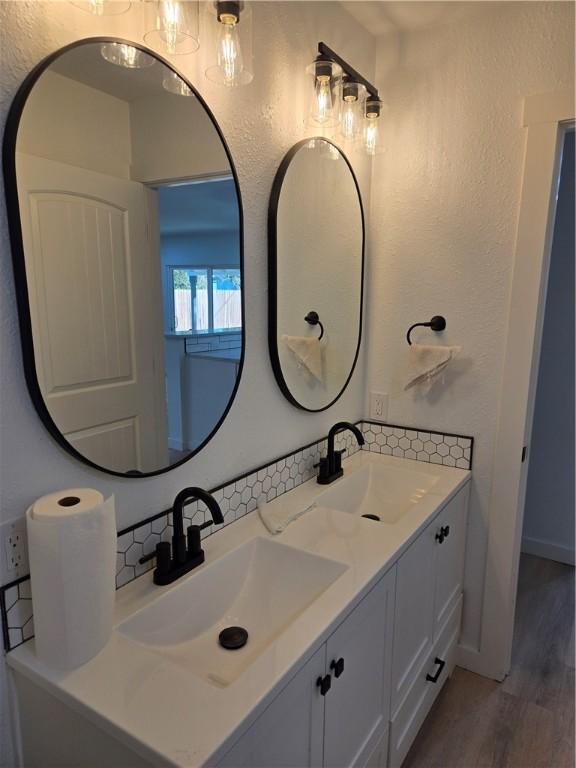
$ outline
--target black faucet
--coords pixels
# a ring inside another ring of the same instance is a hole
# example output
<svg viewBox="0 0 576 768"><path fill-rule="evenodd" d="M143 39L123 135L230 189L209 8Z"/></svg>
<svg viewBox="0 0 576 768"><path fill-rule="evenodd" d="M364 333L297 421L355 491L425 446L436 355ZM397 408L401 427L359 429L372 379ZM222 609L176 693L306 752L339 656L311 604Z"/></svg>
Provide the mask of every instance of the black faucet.
<svg viewBox="0 0 576 768"><path fill-rule="evenodd" d="M346 449L336 451L334 445L336 434L345 430L349 430L353 432L360 446L364 445L365 441L361 431L353 424L346 422L337 422L330 430L328 436L328 441L327 454L325 458L321 458L318 465L319 469L317 480L318 484L329 484L343 475L343 470L341 464L341 458Z"/></svg>
<svg viewBox="0 0 576 768"><path fill-rule="evenodd" d="M156 545L155 551L140 558L141 565L156 556L156 566L153 576L154 583L158 585L165 585L169 584L203 563L205 558L204 552L201 547L201 531L214 523L219 524L223 523L224 519L219 505L210 493L198 487L188 487L179 492L176 497L172 508L173 522L172 546L169 542L161 542ZM201 525L190 525L185 536L183 525L183 510L186 503L197 499L202 500L208 508L212 516L212 520L207 521Z"/></svg>

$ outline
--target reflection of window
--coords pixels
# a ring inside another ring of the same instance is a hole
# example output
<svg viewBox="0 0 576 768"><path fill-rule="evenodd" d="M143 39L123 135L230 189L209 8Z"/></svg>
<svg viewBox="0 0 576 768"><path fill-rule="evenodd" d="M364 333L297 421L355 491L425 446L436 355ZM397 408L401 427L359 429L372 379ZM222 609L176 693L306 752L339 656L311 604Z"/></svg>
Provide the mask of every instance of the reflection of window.
<svg viewBox="0 0 576 768"><path fill-rule="evenodd" d="M242 324L241 305L241 289L240 270L235 268L185 267L169 267L170 279L170 293L173 302L172 321L174 331L179 332L218 331L241 328Z"/></svg>

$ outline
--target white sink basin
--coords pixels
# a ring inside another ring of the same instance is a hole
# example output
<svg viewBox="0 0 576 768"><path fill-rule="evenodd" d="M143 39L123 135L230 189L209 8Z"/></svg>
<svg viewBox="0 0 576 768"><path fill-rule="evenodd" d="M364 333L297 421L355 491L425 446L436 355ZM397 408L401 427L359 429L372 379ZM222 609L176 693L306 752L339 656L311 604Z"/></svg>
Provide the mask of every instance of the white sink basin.
<svg viewBox="0 0 576 768"><path fill-rule="evenodd" d="M373 463L362 467L344 476L317 498L317 505L358 515L375 515L382 523L394 524L408 512L429 492L434 488L440 478L430 470L426 472L417 469Z"/></svg>
<svg viewBox="0 0 576 768"><path fill-rule="evenodd" d="M276 638L348 568L344 564L258 537L232 551L174 587L117 627L119 633L146 646L159 649L163 655L184 662L187 668L215 685L226 686L233 682L262 652ZM242 649L226 650L220 646L218 638L221 630L231 626L240 626L248 630L248 642Z"/></svg>

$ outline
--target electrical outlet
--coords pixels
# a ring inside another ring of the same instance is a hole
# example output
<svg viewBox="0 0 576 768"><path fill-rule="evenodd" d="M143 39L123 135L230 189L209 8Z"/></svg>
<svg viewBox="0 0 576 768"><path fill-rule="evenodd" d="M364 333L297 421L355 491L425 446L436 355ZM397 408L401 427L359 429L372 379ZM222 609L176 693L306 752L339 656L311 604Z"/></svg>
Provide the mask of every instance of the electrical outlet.
<svg viewBox="0 0 576 768"><path fill-rule="evenodd" d="M29 573L26 527L26 520L24 516L4 523L0 528L0 538L2 553L2 583L14 580Z"/></svg>
<svg viewBox="0 0 576 768"><path fill-rule="evenodd" d="M388 393L372 392L370 394L370 418L379 421L386 421L388 414Z"/></svg>

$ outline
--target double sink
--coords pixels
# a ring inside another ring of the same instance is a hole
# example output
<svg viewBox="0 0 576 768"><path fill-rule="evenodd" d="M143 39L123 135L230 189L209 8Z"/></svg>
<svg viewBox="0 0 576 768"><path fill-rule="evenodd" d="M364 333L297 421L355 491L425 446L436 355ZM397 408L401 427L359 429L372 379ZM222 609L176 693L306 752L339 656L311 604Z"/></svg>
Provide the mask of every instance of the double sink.
<svg viewBox="0 0 576 768"><path fill-rule="evenodd" d="M164 591L159 591L159 596L116 628L121 635L186 666L189 671L215 686L225 687L231 684L309 607L349 568L346 564L293 547L264 536L256 536ZM361 524L395 526L438 485L441 476L438 468L412 461L370 455L363 452L345 461L345 475L325 489L312 480L281 498L285 506L293 496L295 505L305 503L310 509L295 525L305 525L307 517L322 509L369 518ZM223 630L239 627L247 632L247 643L233 651L223 647L218 640Z"/></svg>

